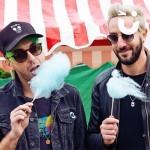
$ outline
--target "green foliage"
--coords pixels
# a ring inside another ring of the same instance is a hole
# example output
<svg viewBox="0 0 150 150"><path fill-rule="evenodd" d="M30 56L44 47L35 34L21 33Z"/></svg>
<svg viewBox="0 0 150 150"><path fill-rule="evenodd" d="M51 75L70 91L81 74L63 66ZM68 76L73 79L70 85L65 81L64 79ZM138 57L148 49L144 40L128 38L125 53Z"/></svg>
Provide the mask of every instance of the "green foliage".
<svg viewBox="0 0 150 150"><path fill-rule="evenodd" d="M11 74L9 72L5 72L4 70L0 68L0 79L2 79L11 78Z"/></svg>
<svg viewBox="0 0 150 150"><path fill-rule="evenodd" d="M10 81L11 80L13 79L11 78L1 79L0 77L0 87L4 85Z"/></svg>

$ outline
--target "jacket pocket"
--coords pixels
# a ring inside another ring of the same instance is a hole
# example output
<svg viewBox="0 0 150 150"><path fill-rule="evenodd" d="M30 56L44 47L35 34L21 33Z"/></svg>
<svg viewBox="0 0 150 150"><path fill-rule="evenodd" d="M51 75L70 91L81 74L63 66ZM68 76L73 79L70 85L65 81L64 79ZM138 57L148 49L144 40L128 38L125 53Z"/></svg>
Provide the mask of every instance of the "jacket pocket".
<svg viewBox="0 0 150 150"><path fill-rule="evenodd" d="M74 142L73 138L74 140L75 126L75 121L77 117L76 116L76 111L77 110L68 108L57 112L58 122L57 121L58 129L58 136L59 134L62 139L62 145L63 149L68 150L72 150L74 146Z"/></svg>
<svg viewBox="0 0 150 150"><path fill-rule="evenodd" d="M57 114L59 118L62 123L70 124L74 123L75 119L76 119L75 110L76 109L72 109L68 108L67 109L63 109L63 110L57 112Z"/></svg>
<svg viewBox="0 0 150 150"><path fill-rule="evenodd" d="M72 137L74 132L74 126L76 118L76 116L75 109L66 108L66 109L61 110L57 112L58 120L58 127L60 131L62 134L62 136L68 137Z"/></svg>

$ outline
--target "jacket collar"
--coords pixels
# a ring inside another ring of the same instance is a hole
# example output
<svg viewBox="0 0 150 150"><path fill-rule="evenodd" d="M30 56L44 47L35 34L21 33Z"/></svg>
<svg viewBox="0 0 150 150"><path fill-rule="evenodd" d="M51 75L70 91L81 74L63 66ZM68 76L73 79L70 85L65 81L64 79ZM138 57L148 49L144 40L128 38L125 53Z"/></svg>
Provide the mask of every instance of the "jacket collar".
<svg viewBox="0 0 150 150"><path fill-rule="evenodd" d="M56 90L51 93L51 96L55 99L59 99L63 97L69 93L68 89L65 87L66 84L63 86L64 87L59 90Z"/></svg>
<svg viewBox="0 0 150 150"><path fill-rule="evenodd" d="M21 82L16 72L15 71L15 76L13 81L12 81L14 85L13 94L15 96L24 96L23 89Z"/></svg>

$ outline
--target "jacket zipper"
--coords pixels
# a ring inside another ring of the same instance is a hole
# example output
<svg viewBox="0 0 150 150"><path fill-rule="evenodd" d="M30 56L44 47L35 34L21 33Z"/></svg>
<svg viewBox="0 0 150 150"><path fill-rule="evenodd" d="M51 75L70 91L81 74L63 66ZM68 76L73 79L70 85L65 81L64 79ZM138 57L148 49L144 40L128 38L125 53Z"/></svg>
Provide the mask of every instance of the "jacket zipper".
<svg viewBox="0 0 150 150"><path fill-rule="evenodd" d="M148 116L148 111L146 106L146 102L145 101L145 106L146 118L147 127L148 133L148 144L150 148L150 140L149 129Z"/></svg>

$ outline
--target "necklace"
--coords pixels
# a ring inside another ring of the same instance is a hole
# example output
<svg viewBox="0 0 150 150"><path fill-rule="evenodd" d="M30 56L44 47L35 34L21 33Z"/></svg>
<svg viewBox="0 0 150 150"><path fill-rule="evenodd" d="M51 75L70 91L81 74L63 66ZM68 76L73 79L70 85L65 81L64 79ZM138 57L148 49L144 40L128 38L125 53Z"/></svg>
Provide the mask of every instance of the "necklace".
<svg viewBox="0 0 150 150"><path fill-rule="evenodd" d="M135 101L136 97L134 97L132 98L129 94L129 97L131 101L131 107L135 107ZM142 89L144 84L147 76L145 72L145 75L141 85L141 91ZM124 76L123 73L122 68L121 71L122 76Z"/></svg>
<svg viewBox="0 0 150 150"><path fill-rule="evenodd" d="M52 127L50 131L50 129L46 131L46 124L49 129L52 125L52 117L50 116L49 115L45 121L45 119L43 120L44 119L39 120L40 131L42 132L44 138L45 136L46 140L45 142L48 146L51 142L50 137L51 135L51 133L53 129Z"/></svg>
<svg viewBox="0 0 150 150"><path fill-rule="evenodd" d="M131 101L131 107L135 107L135 101L136 97L132 98L129 94L129 97ZM147 76L146 77L146 72L143 80L143 81L141 85L141 91L142 89L144 84Z"/></svg>
<svg viewBox="0 0 150 150"><path fill-rule="evenodd" d="M136 97L132 98L129 94L129 97L131 101L131 107L135 107L135 101Z"/></svg>
<svg viewBox="0 0 150 150"><path fill-rule="evenodd" d="M49 144L51 143L50 138L50 132L47 138L47 136L43 130L43 133L46 139L46 144L50 145Z"/></svg>

